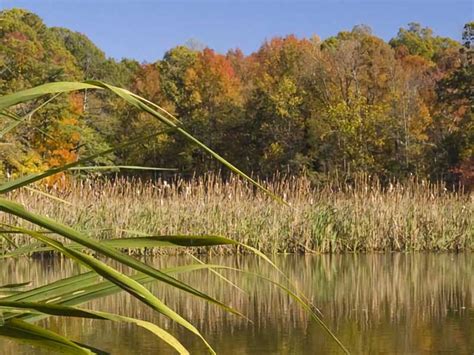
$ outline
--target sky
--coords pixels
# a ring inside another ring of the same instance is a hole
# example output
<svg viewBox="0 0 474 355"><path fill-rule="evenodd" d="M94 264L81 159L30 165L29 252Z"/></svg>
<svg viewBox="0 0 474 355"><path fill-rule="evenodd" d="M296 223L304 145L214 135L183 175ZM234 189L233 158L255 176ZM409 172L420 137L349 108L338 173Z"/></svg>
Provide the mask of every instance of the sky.
<svg viewBox="0 0 474 355"><path fill-rule="evenodd" d="M153 62L161 58L168 49L194 39L222 53L237 47L247 54L257 50L266 39L292 34L302 37L317 35L323 39L336 34L342 30L350 30L355 24L368 24L375 34L387 40L395 36L400 28L411 22L418 22L433 29L435 34L460 40L462 28L465 23L474 20L474 0L312 0L205 0L177 0L173 1L143 0L0 0L0 10L15 7L27 9L39 15L48 26L60 26L85 34L109 56L117 59L132 58L142 61Z"/></svg>

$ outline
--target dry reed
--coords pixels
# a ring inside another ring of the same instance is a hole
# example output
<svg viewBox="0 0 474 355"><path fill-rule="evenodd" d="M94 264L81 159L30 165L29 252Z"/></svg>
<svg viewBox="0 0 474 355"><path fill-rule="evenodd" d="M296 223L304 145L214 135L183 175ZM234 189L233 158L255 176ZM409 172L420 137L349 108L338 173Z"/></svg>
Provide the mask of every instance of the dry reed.
<svg viewBox="0 0 474 355"><path fill-rule="evenodd" d="M130 236L128 231L137 231L154 235L175 234L216 234L230 237L268 253L320 252L325 253L381 251L465 251L474 249L472 215L474 203L473 194L461 192L449 192L444 185L412 180L403 184L393 183L383 187L376 179L360 178L350 184L328 183L323 186L313 187L309 180L304 178L281 178L265 184L273 191L282 196L291 204L291 209L258 192L250 185L237 179L223 180L214 175L208 175L188 181L177 178L144 182L138 179L113 179L78 180L73 182L65 189L49 192L73 204L63 204L28 190L13 193L14 199L32 210L87 232L97 238L102 239ZM220 247L211 249L213 253L240 252L234 247ZM177 253L170 249L154 249L152 254ZM15 241L21 245L25 237L16 236ZM207 248L200 248L196 252L207 252ZM141 250L137 253L150 253L150 250ZM0 216L0 220L11 217Z"/></svg>

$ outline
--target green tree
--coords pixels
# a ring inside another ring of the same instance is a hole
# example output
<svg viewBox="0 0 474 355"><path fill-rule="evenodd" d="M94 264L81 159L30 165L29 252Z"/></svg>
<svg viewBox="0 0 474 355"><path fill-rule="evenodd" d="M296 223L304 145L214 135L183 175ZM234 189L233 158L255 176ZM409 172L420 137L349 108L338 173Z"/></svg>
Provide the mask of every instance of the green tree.
<svg viewBox="0 0 474 355"><path fill-rule="evenodd" d="M423 27L418 23L409 23L407 29L403 28L400 29L396 37L390 40L390 45L395 48L403 46L411 55L418 55L426 59L436 61L436 57L440 55L442 51L452 47L459 48L459 43L449 38L437 36L433 36L433 30L427 27Z"/></svg>

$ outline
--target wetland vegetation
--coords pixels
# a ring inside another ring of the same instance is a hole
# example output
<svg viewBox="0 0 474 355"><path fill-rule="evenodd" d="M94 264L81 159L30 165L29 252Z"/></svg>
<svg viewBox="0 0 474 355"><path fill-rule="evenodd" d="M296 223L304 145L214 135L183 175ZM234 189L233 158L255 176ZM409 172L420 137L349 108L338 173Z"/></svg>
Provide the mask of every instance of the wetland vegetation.
<svg viewBox="0 0 474 355"><path fill-rule="evenodd" d="M141 233L151 235L174 235L184 233L222 235L254 247L266 253L312 253L420 251L445 252L473 251L474 246L474 230L472 224L474 205L472 196L462 191L448 191L444 184L432 184L426 181L413 181L402 184L388 184L385 188L378 182L361 177L352 183L329 183L315 188L306 178L280 178L264 184L268 189L285 198L292 207L276 203L270 197L255 191L252 185L235 178L223 180L216 175L207 175L188 181L178 178L160 178L150 181L120 178L109 180L98 179L76 180L63 189L48 191L68 203L60 203L29 189L12 193L11 197L37 212L41 212L79 230L92 231L96 239L126 238ZM208 249L193 249L192 252L209 252L213 254L248 252L230 245ZM129 249L134 254L164 254L177 252L169 249L144 249ZM17 246L30 243L26 237L15 237L14 241Z"/></svg>

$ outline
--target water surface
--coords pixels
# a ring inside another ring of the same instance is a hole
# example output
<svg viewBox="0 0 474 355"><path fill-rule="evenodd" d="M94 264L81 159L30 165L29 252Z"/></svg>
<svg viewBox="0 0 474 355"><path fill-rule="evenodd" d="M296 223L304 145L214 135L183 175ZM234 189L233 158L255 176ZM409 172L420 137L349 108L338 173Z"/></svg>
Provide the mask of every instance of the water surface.
<svg viewBox="0 0 474 355"><path fill-rule="evenodd" d="M279 256L274 259L295 284L322 313L326 322L348 348L355 354L423 354L433 353L474 354L474 262L471 254L370 254L368 255ZM239 310L251 319L253 323L229 314L214 306L157 283L150 284L150 289L196 325L219 354L320 354L340 353L336 345L298 305L278 289L258 279L229 272L221 272L241 288L237 289L208 271L203 270L176 276ZM121 324L105 321L51 317L40 324L80 342L85 343L115 354L173 354L173 350L146 331L129 324ZM80 268L67 260L57 259L2 261L0 283L31 281L38 285L81 272ZM194 353L205 353L204 348L197 338L153 312L126 294L121 293L95 301L84 306L141 318L167 327ZM278 277L269 266L254 256L202 258L207 262L226 265ZM33 348L0 338L0 354L43 353ZM166 256L146 260L160 268L196 262L187 256L177 257Z"/></svg>

